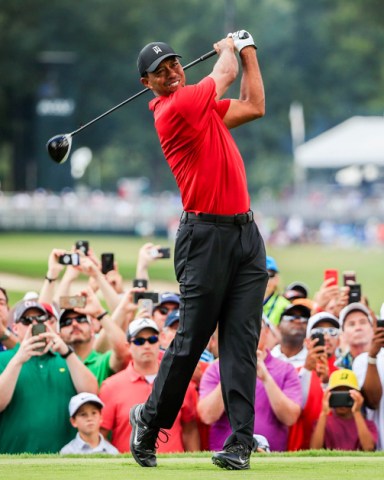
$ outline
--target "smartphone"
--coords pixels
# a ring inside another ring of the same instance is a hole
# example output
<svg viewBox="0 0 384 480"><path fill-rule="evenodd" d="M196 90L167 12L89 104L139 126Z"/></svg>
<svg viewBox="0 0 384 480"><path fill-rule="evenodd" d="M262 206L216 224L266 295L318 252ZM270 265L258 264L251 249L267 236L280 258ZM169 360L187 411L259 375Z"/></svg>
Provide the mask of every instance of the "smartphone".
<svg viewBox="0 0 384 480"><path fill-rule="evenodd" d="M168 247L162 247L158 249L152 249L151 251L151 255L155 258L161 259L165 259L170 258L170 248Z"/></svg>
<svg viewBox="0 0 384 480"><path fill-rule="evenodd" d="M377 319L377 328L384 328L384 319Z"/></svg>
<svg viewBox="0 0 384 480"><path fill-rule="evenodd" d="M67 265L71 265L76 266L80 265L80 257L78 253L67 253L60 256L59 255L58 261L60 264Z"/></svg>
<svg viewBox="0 0 384 480"><path fill-rule="evenodd" d="M40 335L38 334L42 333L46 332L46 327L45 323L38 323L32 325L32 335L35 336ZM46 339L41 339L41 341L45 343L45 345L39 348L35 349L36 351L40 351L40 352L44 350L47 342L46 343Z"/></svg>
<svg viewBox="0 0 384 480"><path fill-rule="evenodd" d="M148 287L148 283L147 279L139 279L135 278L134 280L133 278L133 287L138 287L147 289Z"/></svg>
<svg viewBox="0 0 384 480"><path fill-rule="evenodd" d="M59 303L60 309L84 308L86 305L86 297L84 296L77 295L75 296L61 296L59 299Z"/></svg>
<svg viewBox="0 0 384 480"><path fill-rule="evenodd" d="M350 291L349 292L349 299L348 303L351 303L360 302L361 298L361 285L359 284L353 284L349 285L349 287Z"/></svg>
<svg viewBox="0 0 384 480"><path fill-rule="evenodd" d="M318 339L318 341L315 345L315 347L320 346L325 346L325 339L323 333L319 333L321 332L317 333L313 333L311 336L311 340Z"/></svg>
<svg viewBox="0 0 384 480"><path fill-rule="evenodd" d="M343 282L344 286L348 286L356 283L356 275L354 271L344 271L343 274Z"/></svg>
<svg viewBox="0 0 384 480"><path fill-rule="evenodd" d="M148 299L152 300L153 303L156 304L159 302L159 294L156 292L134 292L133 295L133 302L137 304L140 299Z"/></svg>
<svg viewBox="0 0 384 480"><path fill-rule="evenodd" d="M102 253L101 256L101 270L103 274L105 274L112 270L114 270L114 254L112 253Z"/></svg>
<svg viewBox="0 0 384 480"><path fill-rule="evenodd" d="M138 303L138 307L139 309L144 308L150 313L148 314L152 314L153 306L153 300L151 299L144 298L140 298L137 303Z"/></svg>
<svg viewBox="0 0 384 480"><path fill-rule="evenodd" d="M329 282L329 286L338 285L338 270L334 269L326 269L324 272L324 280L333 279L333 280L330 284Z"/></svg>
<svg viewBox="0 0 384 480"><path fill-rule="evenodd" d="M80 240L76 242L75 246L76 250L80 250L81 251L86 255L88 255L89 247L89 242L85 240Z"/></svg>
<svg viewBox="0 0 384 480"><path fill-rule="evenodd" d="M340 407L352 407L354 402L348 391L332 391L330 395L329 401L329 405L331 408Z"/></svg>

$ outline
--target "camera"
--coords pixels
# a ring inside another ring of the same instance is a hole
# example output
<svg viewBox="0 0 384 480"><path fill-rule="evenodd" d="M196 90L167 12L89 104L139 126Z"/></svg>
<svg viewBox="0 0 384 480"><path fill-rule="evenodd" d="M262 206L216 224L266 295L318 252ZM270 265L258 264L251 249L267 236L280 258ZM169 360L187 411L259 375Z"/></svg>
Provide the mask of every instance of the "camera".
<svg viewBox="0 0 384 480"><path fill-rule="evenodd" d="M317 338L318 340L318 341L315 345L315 347L321 346L325 346L325 339L323 333L319 332L318 332L311 334L311 339L313 340Z"/></svg>
<svg viewBox="0 0 384 480"><path fill-rule="evenodd" d="M87 297L78 295L76 296L61 296L59 299L59 303L60 309L84 308L86 304L86 298Z"/></svg>
<svg viewBox="0 0 384 480"><path fill-rule="evenodd" d="M37 324L33 324L32 327L32 336L36 336L42 333L46 332L46 327L45 323L39 323ZM45 347L47 342L46 339L41 339L41 341L45 343L45 345L34 350L41 352L44 351Z"/></svg>
<svg viewBox="0 0 384 480"><path fill-rule="evenodd" d="M377 328L384 328L384 319L377 319Z"/></svg>
<svg viewBox="0 0 384 480"><path fill-rule="evenodd" d="M83 255L88 255L89 247L89 242L85 240L80 240L76 242L75 246L76 250L79 250L83 252L85 254Z"/></svg>
<svg viewBox="0 0 384 480"><path fill-rule="evenodd" d="M159 294L156 292L134 292L133 295L133 301L134 303L138 303L138 300L141 299L148 299L152 300L153 304L157 304L159 301Z"/></svg>
<svg viewBox="0 0 384 480"><path fill-rule="evenodd" d="M151 255L155 258L161 259L165 259L170 258L170 248L168 247L162 247L158 249L155 248L151 250Z"/></svg>
<svg viewBox="0 0 384 480"><path fill-rule="evenodd" d="M343 282L344 286L348 286L356 283L356 275L354 271L344 271L343 274Z"/></svg>
<svg viewBox="0 0 384 480"><path fill-rule="evenodd" d="M329 405L331 408L340 407L352 407L354 403L353 399L350 395L348 391L331 391L331 393L329 399Z"/></svg>
<svg viewBox="0 0 384 480"><path fill-rule="evenodd" d="M60 255L58 259L58 261L60 264L67 265L71 265L76 266L80 265L80 258L78 253L65 253L67 254Z"/></svg>
<svg viewBox="0 0 384 480"><path fill-rule="evenodd" d="M114 270L114 254L112 253L102 253L101 256L101 270L103 274L105 274L112 270Z"/></svg>
<svg viewBox="0 0 384 480"><path fill-rule="evenodd" d="M133 278L133 287L145 288L145 290L148 286L148 282L147 279L139 279L135 278L134 280Z"/></svg>
<svg viewBox="0 0 384 480"><path fill-rule="evenodd" d="M361 298L361 285L359 284L350 284L349 287L349 298L348 303L351 303L360 302Z"/></svg>

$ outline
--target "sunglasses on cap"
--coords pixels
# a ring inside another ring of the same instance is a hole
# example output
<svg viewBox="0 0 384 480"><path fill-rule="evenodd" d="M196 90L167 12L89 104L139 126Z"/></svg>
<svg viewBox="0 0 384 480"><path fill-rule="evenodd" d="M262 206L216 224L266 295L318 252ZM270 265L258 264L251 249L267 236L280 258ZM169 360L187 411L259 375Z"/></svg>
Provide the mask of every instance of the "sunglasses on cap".
<svg viewBox="0 0 384 480"><path fill-rule="evenodd" d="M44 322L48 320L48 315L44 314L40 315L32 316L23 316L15 323L20 323L25 326L29 326L30 325L35 321L40 323Z"/></svg>
<svg viewBox="0 0 384 480"><path fill-rule="evenodd" d="M287 321L289 322L297 320L301 322L302 323L306 323L308 322L308 318L298 315L284 315L281 317L281 321Z"/></svg>
<svg viewBox="0 0 384 480"><path fill-rule="evenodd" d="M328 335L332 337L336 337L339 335L340 331L335 327L318 327L311 330L311 334L318 334L320 333L324 335Z"/></svg>
<svg viewBox="0 0 384 480"><path fill-rule="evenodd" d="M85 323L89 323L89 322L86 316L77 316L73 317L67 317L61 320L60 321L60 327L66 327L72 325L73 321L75 321L80 324Z"/></svg>
<svg viewBox="0 0 384 480"><path fill-rule="evenodd" d="M268 271L268 274L269 278L274 278L277 274L277 272L273 271Z"/></svg>
<svg viewBox="0 0 384 480"><path fill-rule="evenodd" d="M136 337L136 338L131 340L132 343L137 346L142 346L147 342L152 345L157 343L159 341L159 337L157 335L153 335L151 336L146 338L144 337Z"/></svg>

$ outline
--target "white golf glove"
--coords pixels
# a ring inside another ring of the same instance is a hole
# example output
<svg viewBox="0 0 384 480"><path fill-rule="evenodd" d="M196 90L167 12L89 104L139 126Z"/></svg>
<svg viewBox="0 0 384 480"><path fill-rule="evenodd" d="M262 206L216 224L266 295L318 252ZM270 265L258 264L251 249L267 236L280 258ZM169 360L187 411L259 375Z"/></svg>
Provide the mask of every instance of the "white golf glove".
<svg viewBox="0 0 384 480"><path fill-rule="evenodd" d="M245 30L241 30L236 32L230 33L229 32L228 37L232 37L235 45L236 50L239 52L245 47L250 46L254 46L252 47L257 48L255 45L253 38L250 33Z"/></svg>

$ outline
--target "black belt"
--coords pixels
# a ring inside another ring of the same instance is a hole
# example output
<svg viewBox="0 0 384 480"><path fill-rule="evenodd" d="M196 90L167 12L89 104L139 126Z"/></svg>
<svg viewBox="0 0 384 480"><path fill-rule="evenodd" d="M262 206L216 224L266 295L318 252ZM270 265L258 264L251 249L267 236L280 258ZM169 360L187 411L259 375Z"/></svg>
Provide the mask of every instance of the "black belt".
<svg viewBox="0 0 384 480"><path fill-rule="evenodd" d="M198 214L193 213L184 211L181 217L181 223L194 222L222 223L228 224L243 225L252 222L254 218L253 212L251 211L244 213L232 215L218 215L202 213Z"/></svg>

